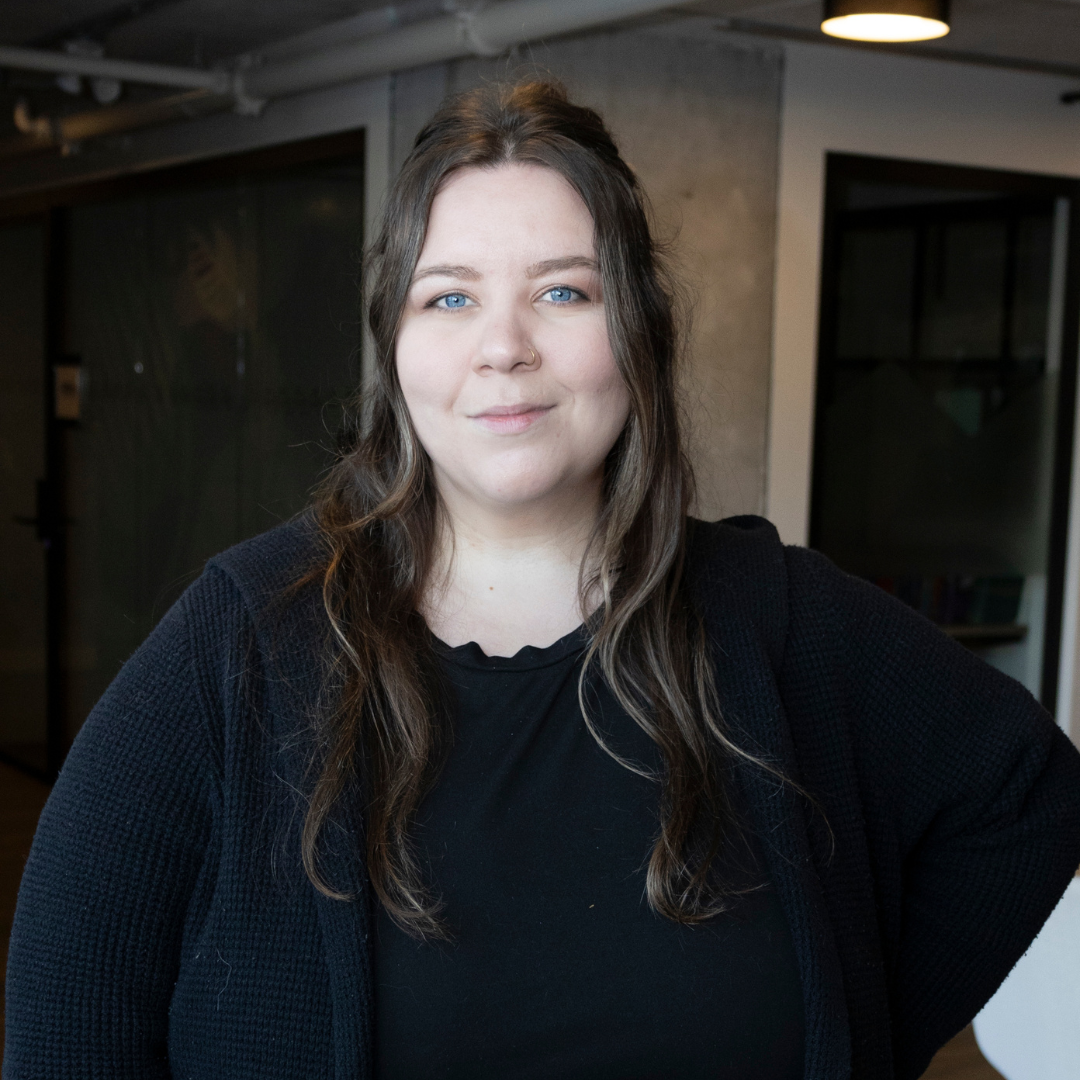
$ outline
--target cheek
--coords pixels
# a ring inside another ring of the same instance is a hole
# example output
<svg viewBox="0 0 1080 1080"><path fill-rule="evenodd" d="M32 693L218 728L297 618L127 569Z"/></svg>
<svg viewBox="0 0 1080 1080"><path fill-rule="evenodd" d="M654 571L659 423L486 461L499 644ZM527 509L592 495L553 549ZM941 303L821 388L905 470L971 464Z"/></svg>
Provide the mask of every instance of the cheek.
<svg viewBox="0 0 1080 1080"><path fill-rule="evenodd" d="M597 395L597 414L595 423L596 439L604 457L618 439L630 415L631 404L629 392L616 369L612 378L605 383L604 387Z"/></svg>
<svg viewBox="0 0 1080 1080"><path fill-rule="evenodd" d="M590 402L606 429L613 425L620 429L629 411L629 394L610 347L606 327L598 327L575 353L570 363L566 365L564 382Z"/></svg>
<svg viewBox="0 0 1080 1080"><path fill-rule="evenodd" d="M407 399L411 397L414 391L422 389L425 381L426 369L432 366L430 362L431 351L425 345L423 338L413 327L406 323L399 332L395 345L395 364L399 382Z"/></svg>
<svg viewBox="0 0 1080 1080"><path fill-rule="evenodd" d="M399 334L395 349L395 362L398 380L407 405L415 423L423 414L451 406L456 395L457 381L453 365L446 353L446 343L437 339L429 340L432 336L406 324Z"/></svg>
<svg viewBox="0 0 1080 1080"><path fill-rule="evenodd" d="M605 459L622 432L630 412L630 394L607 344L606 335L599 348L587 356L578 355L577 362L568 373L564 385L573 390L576 402L572 424L572 436L565 449L581 463L592 469Z"/></svg>

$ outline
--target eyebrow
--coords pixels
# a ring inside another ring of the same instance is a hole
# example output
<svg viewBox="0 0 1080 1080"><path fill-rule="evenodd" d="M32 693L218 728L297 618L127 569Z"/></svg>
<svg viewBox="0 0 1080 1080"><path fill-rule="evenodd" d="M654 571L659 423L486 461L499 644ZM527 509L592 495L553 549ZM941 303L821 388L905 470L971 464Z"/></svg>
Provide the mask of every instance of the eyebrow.
<svg viewBox="0 0 1080 1080"><path fill-rule="evenodd" d="M576 255L546 260L534 264L527 269L526 274L528 278L537 278L556 271L575 269L582 269L597 270L597 264L595 259L585 256Z"/></svg>
<svg viewBox="0 0 1080 1080"><path fill-rule="evenodd" d="M596 260L590 257L579 255L574 255L544 260L531 265L526 269L526 276L532 279L563 270L578 269L586 269L594 271L598 269ZM465 265L437 264L425 268L414 275L413 283L432 277L448 277L471 281L479 280L483 275L474 268Z"/></svg>
<svg viewBox="0 0 1080 1080"><path fill-rule="evenodd" d="M472 267L461 265L438 264L426 268L416 273L413 279L414 283L429 277L437 276L457 278L467 280L479 280L482 275Z"/></svg>

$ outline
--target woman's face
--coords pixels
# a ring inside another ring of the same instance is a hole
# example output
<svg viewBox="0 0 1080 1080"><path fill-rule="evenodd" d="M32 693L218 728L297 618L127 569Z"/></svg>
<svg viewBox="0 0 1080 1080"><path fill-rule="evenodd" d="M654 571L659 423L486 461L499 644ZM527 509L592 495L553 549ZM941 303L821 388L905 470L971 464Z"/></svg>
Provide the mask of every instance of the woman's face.
<svg viewBox="0 0 1080 1080"><path fill-rule="evenodd" d="M540 166L514 164L491 169L469 168L452 175L433 202L424 246L417 264L396 345L396 362L401 388L419 439L433 462L438 488L453 510L467 504L503 512L597 496L605 459L628 419L629 395L614 362L607 331L601 276L597 268L591 215L576 192L557 172Z"/></svg>

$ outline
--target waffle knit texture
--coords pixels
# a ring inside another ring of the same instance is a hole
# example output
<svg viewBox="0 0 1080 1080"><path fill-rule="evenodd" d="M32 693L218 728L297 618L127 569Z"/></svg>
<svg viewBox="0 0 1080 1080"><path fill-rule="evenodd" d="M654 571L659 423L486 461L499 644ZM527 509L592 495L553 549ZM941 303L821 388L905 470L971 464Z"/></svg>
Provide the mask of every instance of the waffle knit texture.
<svg viewBox="0 0 1080 1080"><path fill-rule="evenodd" d="M352 903L318 895L300 870L298 849L315 716L324 703L326 628L316 587L286 591L317 556L313 526L302 519L245 543L214 559L125 666L83 727L42 817L22 885L10 947L4 1075L7 1080L191 1078L353 1080L373 1078L372 909L363 869L359 792L344 802L326 834L322 866L335 886L357 893ZM936 1050L971 1019L1030 943L1080 863L1080 756L1026 690L962 649L916 613L808 550L785 547L762 518L738 518L693 526L690 574L710 641L725 720L737 743L776 765L812 798L756 767L739 765L750 809L797 951L805 1006L807 1080L915 1080Z"/></svg>

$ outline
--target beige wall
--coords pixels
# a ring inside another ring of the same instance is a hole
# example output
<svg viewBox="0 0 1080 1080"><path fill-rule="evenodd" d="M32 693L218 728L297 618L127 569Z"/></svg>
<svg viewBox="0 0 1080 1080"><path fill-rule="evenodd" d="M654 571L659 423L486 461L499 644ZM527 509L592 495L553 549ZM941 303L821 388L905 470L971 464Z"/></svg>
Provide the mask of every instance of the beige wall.
<svg viewBox="0 0 1080 1080"><path fill-rule="evenodd" d="M764 511L768 411L775 207L782 53L776 46L732 40L697 22L682 26L593 34L532 49L526 61L465 61L398 74L393 81L391 121L391 159L395 166L404 158L415 135L446 92L465 88L479 81L548 72L564 80L575 99L598 109L608 122L625 157L638 172L654 204L661 235L674 237L677 264L697 303L685 395L699 489L699 513L706 518Z"/></svg>

